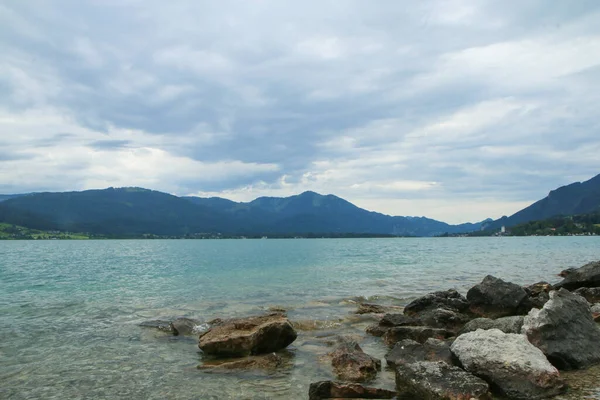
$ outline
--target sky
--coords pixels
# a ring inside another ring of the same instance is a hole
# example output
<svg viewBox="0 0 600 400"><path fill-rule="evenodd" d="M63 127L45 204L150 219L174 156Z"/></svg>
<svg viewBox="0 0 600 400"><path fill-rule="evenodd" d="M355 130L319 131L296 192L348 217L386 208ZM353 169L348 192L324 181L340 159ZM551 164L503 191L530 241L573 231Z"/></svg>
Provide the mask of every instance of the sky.
<svg viewBox="0 0 600 400"><path fill-rule="evenodd" d="M180 195L219 196L242 202L261 196L288 196L308 190L340 196L361 207L393 215L426 216L453 223L508 216L563 185L600 174L600 3L596 0L557 1L541 0L474 1L470 0L289 1L275 0L164 1L152 0L1 1L0 7L0 193L81 190L95 188L138 186Z"/></svg>

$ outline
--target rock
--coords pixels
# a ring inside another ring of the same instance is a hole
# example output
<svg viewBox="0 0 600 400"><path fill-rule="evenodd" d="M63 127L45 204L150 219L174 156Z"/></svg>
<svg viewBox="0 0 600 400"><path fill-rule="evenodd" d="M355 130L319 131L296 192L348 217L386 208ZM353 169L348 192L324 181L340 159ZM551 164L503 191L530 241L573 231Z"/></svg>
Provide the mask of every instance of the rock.
<svg viewBox="0 0 600 400"><path fill-rule="evenodd" d="M522 331L527 337L531 343L543 351L551 363L560 369L580 369L600 362L600 329L594 322L590 307L585 299L566 290L550 291L550 299L541 310L534 309L525 317Z"/></svg>
<svg viewBox="0 0 600 400"><path fill-rule="evenodd" d="M399 313L386 313L382 318L379 324L381 326L391 327L396 326L416 326L420 324L420 322L418 319Z"/></svg>
<svg viewBox="0 0 600 400"><path fill-rule="evenodd" d="M411 316L425 310L432 309L443 308L460 312L466 311L469 307L468 301L454 289L452 289L445 291L440 291L428 294L413 301L406 306L404 310L404 314Z"/></svg>
<svg viewBox="0 0 600 400"><path fill-rule="evenodd" d="M155 328L161 331L169 333L173 333L173 329L171 325L170 321L162 320L148 320L150 321L145 321L139 324L139 326L144 327Z"/></svg>
<svg viewBox="0 0 600 400"><path fill-rule="evenodd" d="M282 313L286 313L287 311L288 310L284 307L280 306L271 306L267 309L271 312Z"/></svg>
<svg viewBox="0 0 600 400"><path fill-rule="evenodd" d="M583 287L585 288L580 288L574 291L574 293L579 295L583 297L590 303L596 303L600 302L600 287L591 288Z"/></svg>
<svg viewBox="0 0 600 400"><path fill-rule="evenodd" d="M565 385L561 378L557 369L551 365L542 352L530 343L524 335L518 334L506 334L497 329L479 330L463 334L457 338L451 346L451 350L466 370L487 381L501 395L515 399L539 399L554 396L560 393L565 389Z"/></svg>
<svg viewBox="0 0 600 400"><path fill-rule="evenodd" d="M369 334L377 337L381 337L385 335L390 328L391 327L382 326L379 324L372 324L367 327L365 331Z"/></svg>
<svg viewBox="0 0 600 400"><path fill-rule="evenodd" d="M177 318L170 323L170 325L174 335L187 335L196 334L197 332L195 328L201 323L197 320L186 318Z"/></svg>
<svg viewBox="0 0 600 400"><path fill-rule="evenodd" d="M309 389L309 400L334 399L345 399L349 398L356 399L392 399L396 397L396 392L384 389L366 387L356 383L342 383L330 381L323 381L319 382L311 383Z"/></svg>
<svg viewBox="0 0 600 400"><path fill-rule="evenodd" d="M361 303L355 313L358 314L368 314L372 313L377 314L385 313L385 309L383 306L375 304L365 303Z"/></svg>
<svg viewBox="0 0 600 400"><path fill-rule="evenodd" d="M204 353L216 356L225 357L245 356L275 352L288 346L297 338L297 334L288 319L281 314L268 314L270 315L248 317L223 321L219 324L211 327L208 331L199 337L199 347Z"/></svg>
<svg viewBox="0 0 600 400"><path fill-rule="evenodd" d="M592 315L595 322L600 322L600 303L596 303L598 304L594 304L591 308Z"/></svg>
<svg viewBox="0 0 600 400"><path fill-rule="evenodd" d="M333 352L328 355L331 357L331 363L335 373L340 379L345 380L359 382L366 381L374 379L381 368L381 361L365 353L357 342L349 341L340 344Z"/></svg>
<svg viewBox="0 0 600 400"><path fill-rule="evenodd" d="M208 372L220 372L259 369L264 370L273 371L279 368L284 362L283 358L275 353L271 353L266 355L245 357L241 359L215 362L216 361L207 362L197 367L198 369L205 370Z"/></svg>
<svg viewBox="0 0 600 400"><path fill-rule="evenodd" d="M513 316L509 317L504 317L493 320L494 319L482 318L478 318L468 322L460 332L462 334L480 329L486 330L493 329L498 329L505 333L514 333L516 334L521 333L521 329L524 321L524 316Z"/></svg>
<svg viewBox="0 0 600 400"><path fill-rule="evenodd" d="M525 291L527 292L528 298L523 301L518 311L520 315L521 314L525 314L533 308L542 308L545 303L549 300L549 293L552 289L552 285L547 282L539 282L534 284L524 287Z"/></svg>
<svg viewBox="0 0 600 400"><path fill-rule="evenodd" d="M424 344L408 339L397 342L393 349L385 356L386 361L389 366L393 367L399 364L407 364L422 361L441 361L451 365L452 363L452 356L450 350L449 344L441 340L433 339L428 339Z"/></svg>
<svg viewBox="0 0 600 400"><path fill-rule="evenodd" d="M578 269L571 267L562 271L557 275L564 278L566 277L570 274L576 271Z"/></svg>
<svg viewBox="0 0 600 400"><path fill-rule="evenodd" d="M526 291L520 286L513 283L507 282L489 275L483 279L481 283L471 288L467 294L467 298L470 303L470 311L480 316L495 318L516 314L522 302L528 297Z"/></svg>
<svg viewBox="0 0 600 400"><path fill-rule="evenodd" d="M453 333L457 333L467 322L471 320L471 317L465 314L452 310L441 308L422 311L415 315L421 323L420 325L444 329Z"/></svg>
<svg viewBox="0 0 600 400"><path fill-rule="evenodd" d="M557 289L564 288L568 290L574 290L583 287L600 287L600 261L589 263L577 269L569 269L560 274L564 274L564 280L553 286Z"/></svg>
<svg viewBox="0 0 600 400"><path fill-rule="evenodd" d="M445 339L453 336L453 333L443 329L419 326L416 327L410 326L391 327L383 336L384 342L391 347L401 340L409 339L414 340L420 343L424 343L428 338Z"/></svg>
<svg viewBox="0 0 600 400"><path fill-rule="evenodd" d="M423 361L410 364L401 364L396 367L396 385L399 398L406 399L451 400L490 399L488 384L481 379L472 375L458 367L450 365L444 362L435 362Z"/></svg>

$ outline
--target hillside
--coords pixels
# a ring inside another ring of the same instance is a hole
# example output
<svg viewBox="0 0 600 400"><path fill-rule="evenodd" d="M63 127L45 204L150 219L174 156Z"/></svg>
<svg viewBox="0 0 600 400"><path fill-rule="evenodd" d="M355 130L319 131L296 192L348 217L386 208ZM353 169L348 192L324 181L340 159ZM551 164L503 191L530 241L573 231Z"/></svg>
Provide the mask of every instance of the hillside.
<svg viewBox="0 0 600 400"><path fill-rule="evenodd" d="M66 231L113 235L138 235L147 234L179 236L198 233L215 233L245 235L269 234L276 235L329 234L359 234L417 236L434 236L445 232L456 233L479 229L480 224L451 225L423 217L394 217L362 209L339 197L308 192L284 198L262 197L248 203L239 203L220 198L178 197L155 191L137 188L110 189L62 193L37 193L12 198L0 203L0 222L18 225L34 229Z"/></svg>
<svg viewBox="0 0 600 400"><path fill-rule="evenodd" d="M503 217L487 225L485 229L496 230L503 226L510 227L531 221L538 221L561 215L566 216L592 213L600 210L600 175L598 175L587 181L574 183L564 186L552 191L544 198L508 217Z"/></svg>

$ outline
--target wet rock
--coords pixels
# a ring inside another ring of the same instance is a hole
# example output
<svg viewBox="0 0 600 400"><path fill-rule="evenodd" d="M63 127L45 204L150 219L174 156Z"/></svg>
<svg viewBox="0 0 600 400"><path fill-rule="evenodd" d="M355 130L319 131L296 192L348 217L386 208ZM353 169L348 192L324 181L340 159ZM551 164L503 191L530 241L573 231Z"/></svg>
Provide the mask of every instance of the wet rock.
<svg viewBox="0 0 600 400"><path fill-rule="evenodd" d="M334 399L346 399L350 398L355 399L392 399L396 397L396 392L384 389L366 387L356 383L342 383L330 381L323 381L319 382L311 383L309 389L309 400Z"/></svg>
<svg viewBox="0 0 600 400"><path fill-rule="evenodd" d="M420 324L420 322L418 319L399 313L386 313L382 318L379 325L387 327L400 326L416 326Z"/></svg>
<svg viewBox="0 0 600 400"><path fill-rule="evenodd" d="M452 363L452 355L450 351L450 347L448 343L444 341L435 339L429 339L423 344L417 342L413 340L407 339L396 343L392 350L384 357L389 366L393 367L399 364L403 364L412 363L420 361L441 361L451 365Z"/></svg>
<svg viewBox="0 0 600 400"><path fill-rule="evenodd" d="M528 297L526 291L520 286L516 284L504 281L488 274L481 283L471 288L467 294L467 298L470 303L470 311L479 316L495 318L516 314L522 302Z"/></svg>
<svg viewBox="0 0 600 400"><path fill-rule="evenodd" d="M565 385L556 368L550 364L542 352L531 344L523 334L506 334L497 329L479 330L460 335L451 346L451 350L466 370L485 380L501 395L515 399L540 399L554 396L560 393L565 389Z"/></svg>
<svg viewBox="0 0 600 400"><path fill-rule="evenodd" d="M466 298L453 289L431 293L414 300L405 307L404 314L411 316L428 309L434 309L443 308L460 312L464 312L469 308L469 304Z"/></svg>
<svg viewBox="0 0 600 400"><path fill-rule="evenodd" d="M271 312L282 313L286 313L287 311L288 310L284 307L280 306L271 306L267 309Z"/></svg>
<svg viewBox="0 0 600 400"><path fill-rule="evenodd" d="M281 314L276 313L262 316L257 316L227 320L213 326L199 338L199 347L206 354L223 357L231 357L261 354L274 352L288 346L297 338L297 334L288 319Z"/></svg>
<svg viewBox="0 0 600 400"><path fill-rule="evenodd" d="M284 364L284 359L276 353L271 353L266 355L245 357L241 359L222 361L217 361L213 360L200 365L196 368L210 372L224 372L229 371L252 370L257 369L269 371L274 371Z"/></svg>
<svg viewBox="0 0 600 400"><path fill-rule="evenodd" d="M478 318L468 322L460 332L460 334L478 330L479 329L487 330L492 329L498 329L505 333L513 333L517 334L522 332L521 331L524 319L524 316L512 316L508 317L504 317L493 320L488 318Z"/></svg>
<svg viewBox="0 0 600 400"><path fill-rule="evenodd" d="M421 325L428 326L434 328L439 328L444 329L453 333L457 333L466 323L472 319L470 316L456 311L442 308L422 311L415 315L421 323Z"/></svg>
<svg viewBox="0 0 600 400"><path fill-rule="evenodd" d="M453 333L443 329L419 326L416 327L410 326L391 327L383 336L384 342L391 347L401 340L410 339L423 344L428 339L433 338L442 340L453 336Z"/></svg>
<svg viewBox="0 0 600 400"><path fill-rule="evenodd" d="M594 304L591 308L592 315L595 322L600 322L600 303L596 303L598 304Z"/></svg>
<svg viewBox="0 0 600 400"><path fill-rule="evenodd" d="M557 289L564 288L568 290L573 290L584 287L600 287L600 261L589 263L577 269L569 269L562 272L564 280L553 286Z"/></svg>
<svg viewBox="0 0 600 400"><path fill-rule="evenodd" d="M174 335L189 335L198 333L196 328L200 323L200 321L192 319L186 318L177 318L170 323L172 331Z"/></svg>
<svg viewBox="0 0 600 400"><path fill-rule="evenodd" d="M385 313L385 309L383 306L375 304L365 303L360 303L358 309L354 312L357 314L378 314Z"/></svg>
<svg viewBox="0 0 600 400"><path fill-rule="evenodd" d="M377 324L373 324L368 326L365 331L369 334L377 337L381 337L385 335L390 328L391 327L381 326L378 322Z"/></svg>
<svg viewBox="0 0 600 400"><path fill-rule="evenodd" d="M522 331L527 337L531 343L543 351L553 365L561 369L580 369L600 362L600 329L594 321L590 307L585 299L566 290L550 291L550 299L541 310L534 309L525 317Z"/></svg>
<svg viewBox="0 0 600 400"><path fill-rule="evenodd" d="M143 327L154 328L164 332L171 333L173 333L173 329L170 321L162 320L148 320L150 321L145 321L139 324L139 326Z"/></svg>
<svg viewBox="0 0 600 400"><path fill-rule="evenodd" d="M381 361L365 353L359 345L353 341L348 341L340 344L333 352L328 355L331 357L331 363L335 373L339 379L358 382L368 381L374 379L381 368Z"/></svg>
<svg viewBox="0 0 600 400"><path fill-rule="evenodd" d="M583 297L590 303L599 303L600 301L600 287L590 288L585 287L587 288L580 288L574 291L574 293L579 295Z"/></svg>
<svg viewBox="0 0 600 400"><path fill-rule="evenodd" d="M399 397L403 399L453 400L485 399L489 398L489 387L487 383L481 379L465 371L458 367L450 365L444 362L432 362L426 361L409 364L399 364L396 368L396 385Z"/></svg>

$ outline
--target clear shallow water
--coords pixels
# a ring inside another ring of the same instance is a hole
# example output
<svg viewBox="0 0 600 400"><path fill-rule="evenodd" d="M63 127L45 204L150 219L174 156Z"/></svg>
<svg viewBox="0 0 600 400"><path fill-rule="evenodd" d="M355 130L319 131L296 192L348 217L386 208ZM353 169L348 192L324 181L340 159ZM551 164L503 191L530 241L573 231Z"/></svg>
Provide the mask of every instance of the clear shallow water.
<svg viewBox="0 0 600 400"><path fill-rule="evenodd" d="M364 327L371 322L368 317L353 318L354 301L362 297L392 305L402 305L419 295L435 290L454 288L464 292L488 273L523 285L541 280L557 281L556 274L564 268L600 259L600 237L531 237L511 238L381 239L154 241L0 241L0 398L19 399L40 398L223 399L305 399L310 382L332 378L330 368L318 358L330 350L326 344L329 335L340 334L356 335L367 352L382 358L386 350L376 338L363 337ZM290 319L312 325L318 320L320 329L302 331L289 352L287 366L275 373L231 374L206 373L195 368L203 361L195 337L173 337L137 325L144 320L185 316L208 320L217 317L239 316L259 313L274 305L288 307ZM391 386L394 378L385 371L374 385Z"/></svg>

